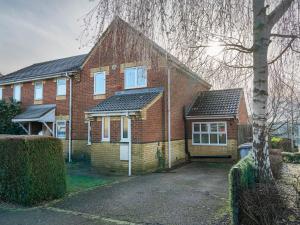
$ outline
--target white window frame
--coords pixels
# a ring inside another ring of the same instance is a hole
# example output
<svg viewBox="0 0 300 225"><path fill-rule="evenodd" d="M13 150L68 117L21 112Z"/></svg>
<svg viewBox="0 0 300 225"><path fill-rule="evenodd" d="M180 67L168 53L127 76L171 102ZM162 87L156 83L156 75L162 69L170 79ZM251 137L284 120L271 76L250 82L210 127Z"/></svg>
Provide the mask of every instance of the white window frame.
<svg viewBox="0 0 300 225"><path fill-rule="evenodd" d="M121 119L121 137L120 141L123 142L129 142L129 123L130 121L128 117L122 116ZM127 118L127 124L128 122L127 127L128 130L127 131L127 138L124 138L123 135L123 130L124 118Z"/></svg>
<svg viewBox="0 0 300 225"><path fill-rule="evenodd" d="M106 116L108 117L102 117L101 122L101 141L105 142L109 142L110 140L110 117ZM104 118L107 118L108 120L108 137L104 137Z"/></svg>
<svg viewBox="0 0 300 225"><path fill-rule="evenodd" d="M56 96L66 96L67 90L67 79L65 78L57 78L56 83ZM59 89L58 87L59 85L59 80L64 80L65 82L65 86L64 93L58 93Z"/></svg>
<svg viewBox="0 0 300 225"><path fill-rule="evenodd" d="M22 89L21 84L15 84L13 88L13 99L18 102L22 101L21 100L22 94L21 95ZM16 99L16 92L15 94L16 87L19 87L20 88L20 92L18 98L20 99Z"/></svg>
<svg viewBox="0 0 300 225"><path fill-rule="evenodd" d="M94 95L98 95L105 94L106 92L106 75L104 71L102 72L98 72L94 73ZM96 77L99 76L104 76L104 91L102 92L96 92L96 87L97 83L96 82Z"/></svg>
<svg viewBox="0 0 300 225"><path fill-rule="evenodd" d="M60 139L66 139L67 135L67 121L65 120L56 120L55 124L56 126L54 127L56 128L55 131L55 136ZM59 126L57 124L61 122L63 122L65 125L65 129L66 129L65 133L65 137L58 137L58 128Z"/></svg>
<svg viewBox="0 0 300 225"><path fill-rule="evenodd" d="M139 66L137 67L128 67L124 69L124 89L129 89L142 88L147 87L148 80L147 77L147 70L146 66ZM135 69L135 85L132 87L126 87L126 70L133 70L131 69ZM140 69L140 68L144 69L145 73L145 77L146 81L145 85L138 85L138 69Z"/></svg>
<svg viewBox="0 0 300 225"><path fill-rule="evenodd" d="M192 145L212 146L227 146L227 140L228 136L227 129L227 122L221 121L217 121L215 122L193 122L192 125ZM218 143L210 143L210 138L210 134L217 134L218 139ZM226 143L222 144L219 143L219 138L218 134L225 134L226 136L225 141L226 139ZM202 140L202 135L200 134L208 134L208 141L209 143L202 143L201 138ZM225 131L223 132L218 131L218 125L219 123L223 123L225 126ZM200 143L195 143L194 140L194 134L199 134L200 136ZM204 132L201 131L201 126L202 124L206 124L208 127L208 131ZM215 131L211 132L210 128L211 129L210 125L213 124L217 124L217 131ZM194 125L197 124L199 125L199 131L194 131Z"/></svg>
<svg viewBox="0 0 300 225"><path fill-rule="evenodd" d="M0 101L3 100L3 87L0 87Z"/></svg>
<svg viewBox="0 0 300 225"><path fill-rule="evenodd" d="M36 81L34 84L34 100L42 100L43 98L43 81ZM42 84L41 85L41 98L37 98L36 94L37 86L38 83Z"/></svg>

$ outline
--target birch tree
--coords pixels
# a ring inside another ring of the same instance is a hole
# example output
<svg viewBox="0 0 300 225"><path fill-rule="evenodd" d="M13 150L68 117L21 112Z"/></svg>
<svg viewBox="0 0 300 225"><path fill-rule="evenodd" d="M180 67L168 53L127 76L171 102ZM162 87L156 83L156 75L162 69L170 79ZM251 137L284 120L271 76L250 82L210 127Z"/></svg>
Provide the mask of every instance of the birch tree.
<svg viewBox="0 0 300 225"><path fill-rule="evenodd" d="M227 79L233 83L237 80L253 79L252 92L253 140L253 149L258 178L261 182L272 180L272 173L270 167L267 125L268 85L272 71L281 71L284 75L290 66L297 63L299 50L299 0L248 0L244 1L236 0L186 0L182 1L178 0L97 0L93 9L84 16L84 29L80 37L85 43L94 42L98 39L109 22L117 15L165 48L194 70L213 83L224 83ZM217 54L208 54L211 48L216 49L216 45L223 49ZM289 71L293 73L300 71Z"/></svg>

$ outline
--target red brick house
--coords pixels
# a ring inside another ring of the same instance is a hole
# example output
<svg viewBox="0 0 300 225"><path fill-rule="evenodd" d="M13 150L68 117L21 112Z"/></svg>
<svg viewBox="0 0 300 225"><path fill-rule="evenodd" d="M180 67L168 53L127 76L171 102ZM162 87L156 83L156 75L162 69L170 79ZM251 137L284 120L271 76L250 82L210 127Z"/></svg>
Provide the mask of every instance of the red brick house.
<svg viewBox="0 0 300 225"><path fill-rule="evenodd" d="M117 17L111 24L88 54L61 59L35 64L7 75L0 78L0 98L7 99L11 97L21 102L24 112L12 120L18 123L30 134L38 134L53 135L63 140L69 159L83 156L91 157L91 162L94 167L102 171L122 173L142 173L155 170L162 164L170 167L185 160L189 154L188 149L192 149L189 139L190 135L186 125L191 121L185 109L190 108L199 94L210 89L211 85L205 81L155 43ZM241 103L240 117L226 118L233 121L236 127L241 117L248 117L241 90L237 95ZM205 120L218 121L219 118L212 117ZM233 149L230 156L236 156ZM238 147L234 143L232 149Z"/></svg>

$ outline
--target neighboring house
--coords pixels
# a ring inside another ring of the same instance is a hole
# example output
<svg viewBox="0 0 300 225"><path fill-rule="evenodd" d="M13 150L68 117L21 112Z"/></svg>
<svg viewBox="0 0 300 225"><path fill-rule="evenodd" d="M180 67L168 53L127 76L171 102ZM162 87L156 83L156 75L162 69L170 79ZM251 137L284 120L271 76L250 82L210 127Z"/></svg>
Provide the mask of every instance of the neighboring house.
<svg viewBox="0 0 300 225"><path fill-rule="evenodd" d="M90 157L92 165L101 171L123 173L142 173L156 170L161 162L170 167L187 159L189 149L194 146L196 152L200 142L195 145L189 141L188 149L186 146L187 134L193 131L186 131L185 109L190 107L199 94L201 99L201 92L210 93L218 93L208 91L212 86L205 81L167 52L152 41L117 17L107 29L92 49L89 54L35 64L0 78L0 97L5 98L14 97L17 101L21 101L24 112L12 120L18 122L29 134L39 134L52 135L64 140L66 152L73 152L69 155L69 160L83 156ZM235 160L236 143L232 139L237 138L230 135L231 129L237 130L236 124L243 121L242 117L248 117L241 89L231 94L232 98L239 100L239 112L229 118L209 116L204 119L206 122L227 121L227 126L218 128L226 135L221 137L222 147L217 155L231 156ZM211 143L210 147L204 144L198 155L210 156L212 147L219 148L220 144ZM226 109L232 107L231 102L222 104ZM202 118L200 113L195 122ZM190 111L186 121L190 121ZM198 116L196 111L192 116Z"/></svg>

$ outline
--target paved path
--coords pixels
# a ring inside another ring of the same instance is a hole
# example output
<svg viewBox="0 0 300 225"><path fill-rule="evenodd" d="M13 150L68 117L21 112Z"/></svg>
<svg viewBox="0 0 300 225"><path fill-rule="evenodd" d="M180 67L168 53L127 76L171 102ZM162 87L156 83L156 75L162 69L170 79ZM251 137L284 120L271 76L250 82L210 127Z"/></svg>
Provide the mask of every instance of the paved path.
<svg viewBox="0 0 300 225"><path fill-rule="evenodd" d="M166 224L175 225L212 224L212 220L220 208L225 204L227 196L227 174L231 165L217 164L192 163L168 173L156 173L143 176L138 176L123 182L81 193L66 198L58 202L40 208L21 210L11 209L0 209L0 225L17 224L45 224L49 225L56 224L64 225L73 224L144 224L153 225Z"/></svg>

